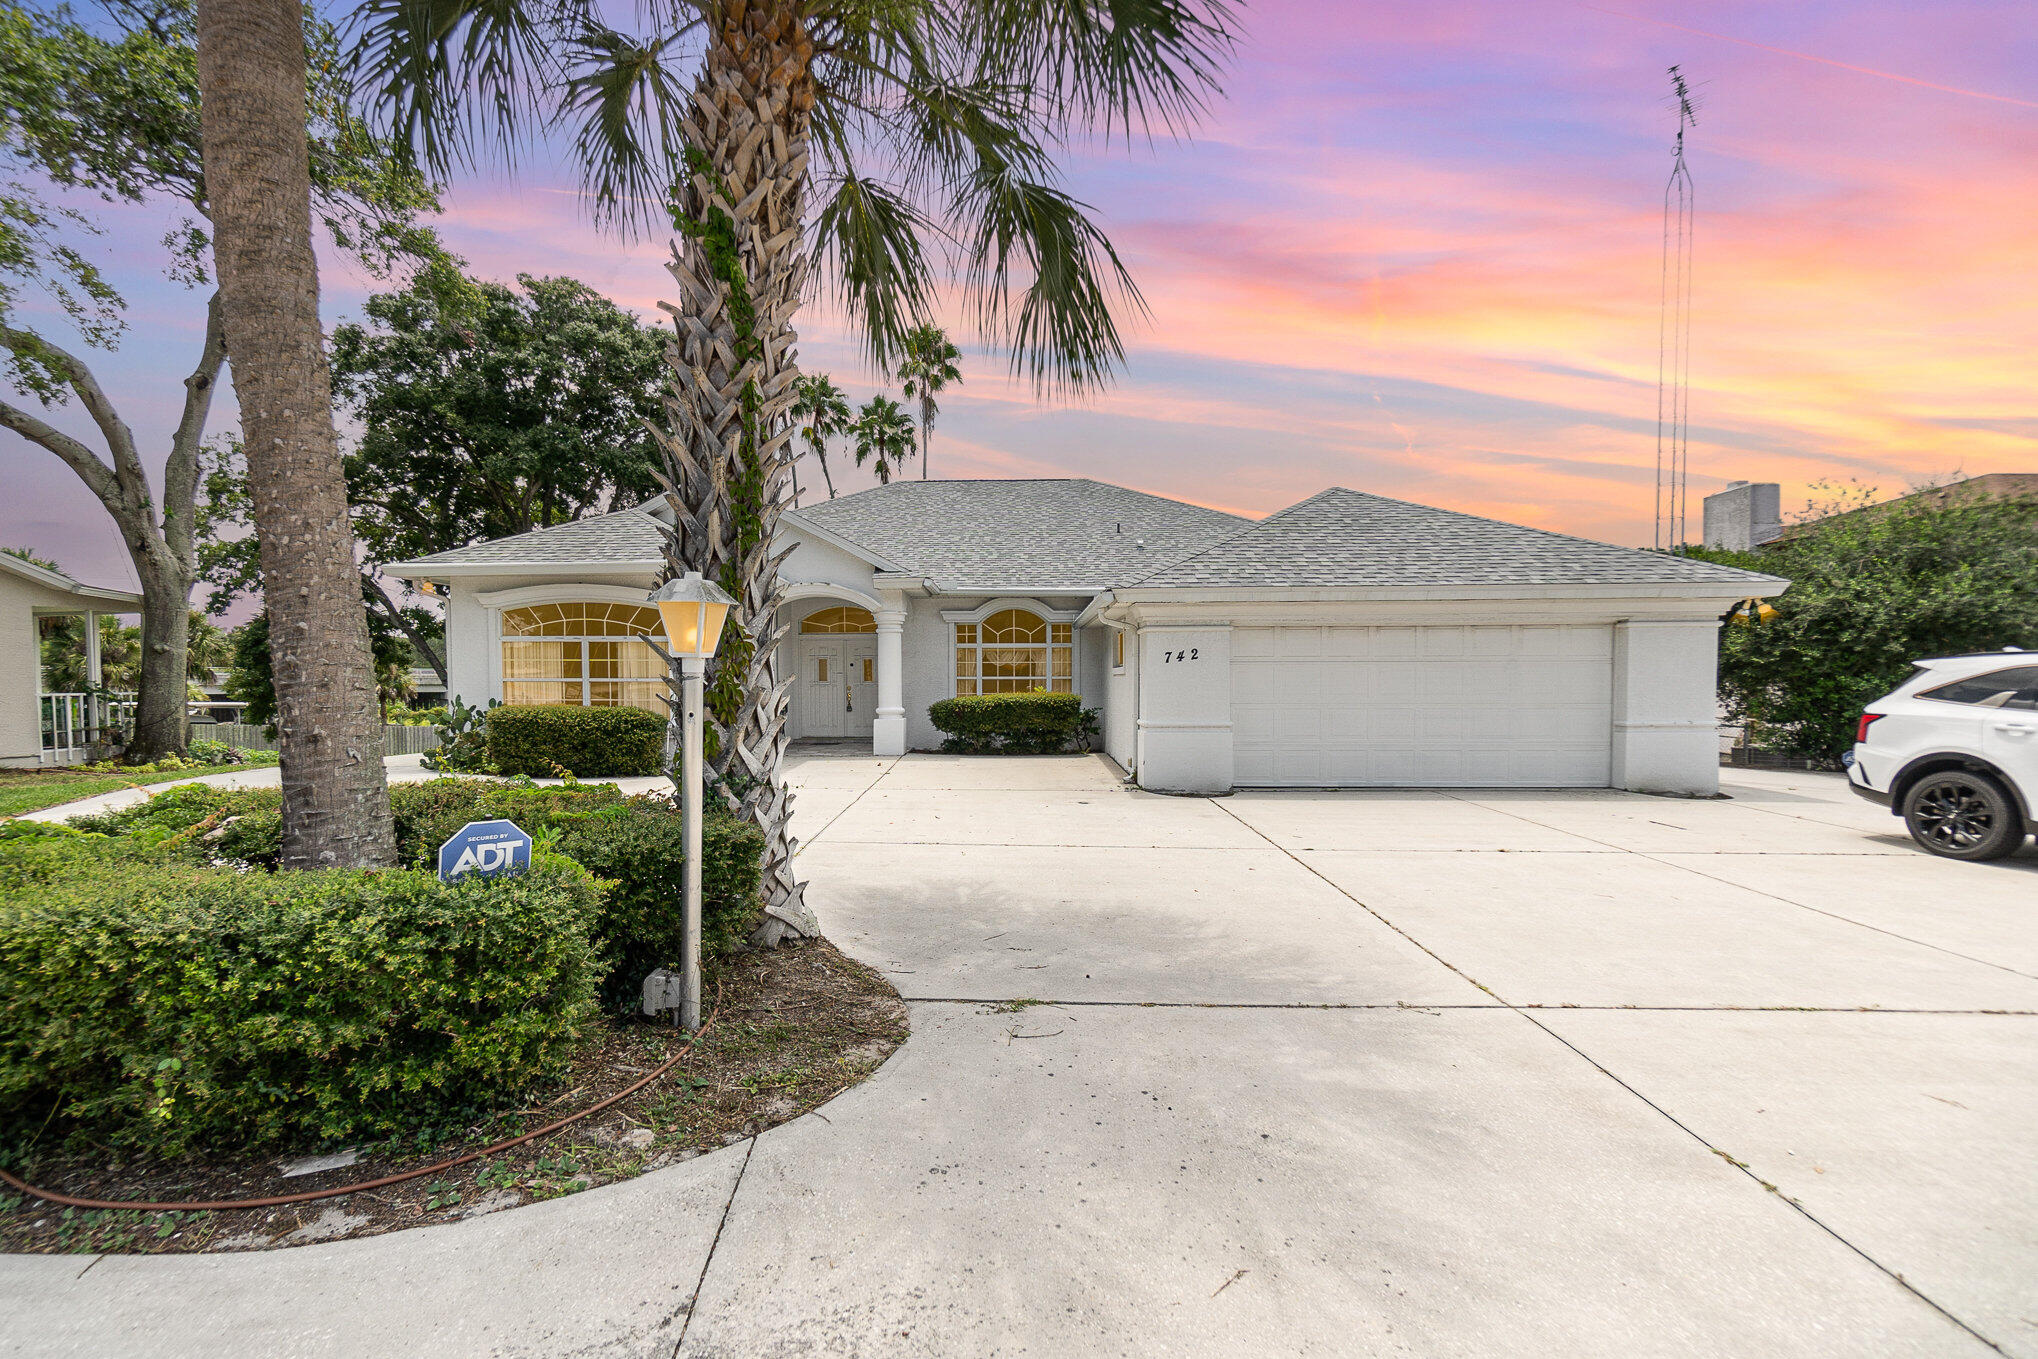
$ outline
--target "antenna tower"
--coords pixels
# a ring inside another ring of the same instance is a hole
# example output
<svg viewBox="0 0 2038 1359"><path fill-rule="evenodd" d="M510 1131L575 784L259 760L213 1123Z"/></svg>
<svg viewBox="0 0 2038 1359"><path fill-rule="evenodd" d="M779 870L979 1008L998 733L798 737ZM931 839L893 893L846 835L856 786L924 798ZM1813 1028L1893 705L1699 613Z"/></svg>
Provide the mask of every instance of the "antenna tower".
<svg viewBox="0 0 2038 1359"><path fill-rule="evenodd" d="M1696 125L1694 96L1678 65L1668 68L1678 119L1671 172L1664 193L1659 329L1659 380L1656 451L1655 547L1678 549L1686 543L1689 424L1689 378L1694 195L1693 182L1685 161L1685 133Z"/></svg>

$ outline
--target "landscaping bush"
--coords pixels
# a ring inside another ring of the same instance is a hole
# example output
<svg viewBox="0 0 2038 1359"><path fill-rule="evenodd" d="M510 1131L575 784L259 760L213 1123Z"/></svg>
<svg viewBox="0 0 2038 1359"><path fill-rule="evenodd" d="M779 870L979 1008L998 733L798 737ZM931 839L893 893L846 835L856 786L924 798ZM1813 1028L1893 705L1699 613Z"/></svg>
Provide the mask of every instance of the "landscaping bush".
<svg viewBox="0 0 2038 1359"><path fill-rule="evenodd" d="M318 1144L461 1126L558 1071L593 1009L599 970L591 938L601 906L598 885L582 867L546 854L518 877L444 884L417 871L326 870L271 874L201 866L150 849L78 858L61 873L15 874L0 889L0 1129L21 1134L50 1121L115 1145L167 1155L207 1145ZM15 860L20 841L0 847L0 857Z"/></svg>
<svg viewBox="0 0 2038 1359"><path fill-rule="evenodd" d="M544 786L480 779L441 778L391 787L391 806L400 862L409 865L435 868L438 849L468 822L507 818L534 835L563 816L623 804L624 796L611 784Z"/></svg>
<svg viewBox="0 0 2038 1359"><path fill-rule="evenodd" d="M15 892L32 889L110 858L123 857L135 851L130 841L88 833L62 825L18 819L0 820L0 898Z"/></svg>
<svg viewBox="0 0 2038 1359"><path fill-rule="evenodd" d="M640 1006L643 980L653 969L680 961L685 861L681 811L668 800L638 797L616 806L562 816L549 823L559 831L558 851L614 884L607 892L599 934L606 976L602 991L604 1003L625 1011ZM723 956L739 950L760 921L763 836L753 825L711 808L702 827L702 951L705 959Z"/></svg>
<svg viewBox="0 0 2038 1359"><path fill-rule="evenodd" d="M495 773L488 754L486 717L489 711L501 706L500 700L491 700L486 708L467 705L456 697L444 719L435 728L439 743L436 748L424 753L422 763L426 768L451 773Z"/></svg>
<svg viewBox="0 0 2038 1359"><path fill-rule="evenodd" d="M71 818L71 829L96 835L134 837L143 848L166 847L193 861L230 860L273 869L280 858L280 791L273 789L234 789L193 783L165 789L141 803L116 810Z"/></svg>
<svg viewBox="0 0 2038 1359"><path fill-rule="evenodd" d="M1063 751L1078 743L1087 749L1087 739L1096 727L1096 711L1083 708L1079 695L1036 690L1023 693L961 696L936 702L929 710L933 725L945 734L942 750L961 753L1039 754Z"/></svg>
<svg viewBox="0 0 2038 1359"><path fill-rule="evenodd" d="M684 849L680 810L670 801L649 796L626 798L612 785L544 787L477 779L448 778L391 787L391 799L400 863L431 871L440 845L470 821L506 819L609 883L595 930L605 1004L628 1010L639 1002L644 975L679 958ZM222 858L273 868L280 848L280 793L275 790L235 790L195 785L170 789L139 805L71 821L73 830L135 839L195 862ZM711 959L739 948L759 921L762 833L711 805L703 829L703 954Z"/></svg>
<svg viewBox="0 0 2038 1359"><path fill-rule="evenodd" d="M185 757L195 763L208 766L219 766L245 763L248 759L243 751L223 742L207 738L200 738L189 741Z"/></svg>
<svg viewBox="0 0 2038 1359"><path fill-rule="evenodd" d="M487 756L499 774L549 776L564 769L581 778L606 778L651 775L661 772L666 720L641 709L625 707L581 707L566 705L503 705L487 713Z"/></svg>

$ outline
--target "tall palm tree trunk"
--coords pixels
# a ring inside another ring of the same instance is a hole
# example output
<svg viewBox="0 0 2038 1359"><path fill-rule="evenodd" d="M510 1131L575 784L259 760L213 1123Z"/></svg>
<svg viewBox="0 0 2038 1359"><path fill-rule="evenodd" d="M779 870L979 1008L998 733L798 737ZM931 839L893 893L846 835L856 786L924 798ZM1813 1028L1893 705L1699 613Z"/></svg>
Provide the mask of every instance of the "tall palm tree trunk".
<svg viewBox="0 0 2038 1359"><path fill-rule="evenodd" d="M281 863L288 867L369 866L394 863L395 852L372 662L331 402L311 233L302 0L198 0L197 39L203 158L213 220L224 337L240 407L272 648L284 807Z"/></svg>
<svg viewBox="0 0 2038 1359"><path fill-rule="evenodd" d="M788 628L777 619L782 597L773 537L789 478L796 372L792 324L808 264L801 242L807 178L807 135L813 103L812 44L794 5L733 0L720 8L683 134L695 157L677 194L671 273L681 293L678 304L661 304L674 319L664 451L667 498L676 515L665 555L668 576L694 570L721 581L736 599L731 630L709 675L709 778L728 807L763 830L765 922L757 937L765 944L816 931L793 868L789 794L783 778L789 679L779 680L777 649Z"/></svg>

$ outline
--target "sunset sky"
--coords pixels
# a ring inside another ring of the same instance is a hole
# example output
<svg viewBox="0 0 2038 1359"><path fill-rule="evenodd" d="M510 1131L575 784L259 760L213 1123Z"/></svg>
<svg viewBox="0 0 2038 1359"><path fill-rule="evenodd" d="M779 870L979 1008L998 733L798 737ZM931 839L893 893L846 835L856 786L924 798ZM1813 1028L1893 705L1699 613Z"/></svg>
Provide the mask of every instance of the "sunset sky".
<svg viewBox="0 0 2038 1359"><path fill-rule="evenodd" d="M1702 100L1687 156L1698 194L1691 377L1693 531L1698 497L1734 478L1781 481L1787 512L1820 480L1858 480L1891 492L1947 475L2038 470L2038 34L2028 3L1491 3L1267 0L1251 9L1225 98L1192 141L1082 152L1069 162L1071 188L1095 207L1143 286L1152 316L1130 324L1130 364L1112 391L1082 404L1044 404L1006 378L1003 356L966 343L965 386L944 397L932 464L938 476L1089 476L1258 516L1335 484L1632 545L1652 540L1661 200L1675 121L1664 68L1680 62ZM453 184L443 233L480 274L570 273L647 316L668 290L659 241L624 248L589 228L565 168L538 163ZM132 302L130 333L102 368L147 447L165 440L201 330L201 301L160 277L160 217L105 209L108 234L92 245ZM32 546L90 581L133 581L111 525L66 467L0 432L0 543ZM814 309L802 323L802 366L830 372L859 400L885 389L836 318ZM356 314L366 282L327 260L328 317Z"/></svg>

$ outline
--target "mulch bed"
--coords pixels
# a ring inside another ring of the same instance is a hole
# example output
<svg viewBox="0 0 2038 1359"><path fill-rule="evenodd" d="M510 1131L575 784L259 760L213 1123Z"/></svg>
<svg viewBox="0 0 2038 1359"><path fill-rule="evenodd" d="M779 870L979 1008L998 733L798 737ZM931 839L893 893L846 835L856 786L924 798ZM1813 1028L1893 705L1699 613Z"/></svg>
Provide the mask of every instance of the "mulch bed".
<svg viewBox="0 0 2038 1359"><path fill-rule="evenodd" d="M676 1164L804 1114L873 1073L907 1036L906 1009L889 983L820 939L726 959L709 979L708 999L715 1016L696 1050L659 1080L610 1108L548 1136L453 1170L377 1190L269 1209L174 1213L64 1208L0 1186L0 1251L22 1253L186 1253L270 1249L447 1222L568 1194ZM560 1085L537 1093L526 1105L469 1129L461 1140L432 1146L384 1144L359 1148L359 1159L346 1167L284 1178L287 1154L109 1165L104 1153L36 1156L12 1169L27 1182L80 1197L114 1200L193 1201L274 1196L369 1180L454 1157L551 1123L641 1079L683 1047L687 1036L670 1025L641 1021L603 1021Z"/></svg>

